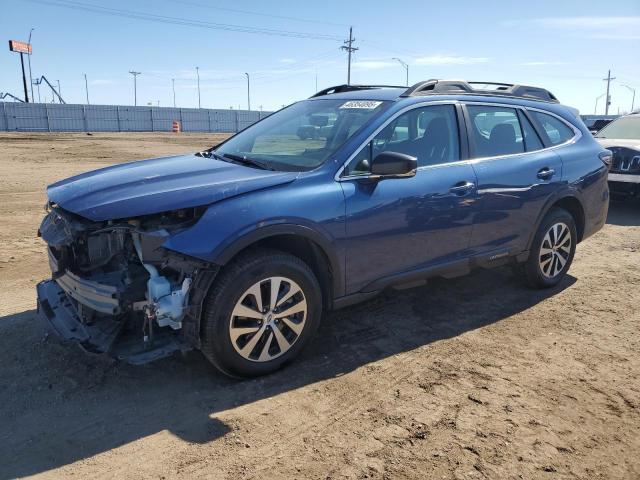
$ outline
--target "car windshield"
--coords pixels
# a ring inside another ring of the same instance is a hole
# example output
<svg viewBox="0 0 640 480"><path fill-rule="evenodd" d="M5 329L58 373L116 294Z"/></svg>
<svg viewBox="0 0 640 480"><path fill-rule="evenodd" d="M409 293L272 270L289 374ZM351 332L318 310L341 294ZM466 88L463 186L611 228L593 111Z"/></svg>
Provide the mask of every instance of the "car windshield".
<svg viewBox="0 0 640 480"><path fill-rule="evenodd" d="M375 115L379 114L389 103L375 100L347 100L324 99L303 101L292 105L271 115L260 122L239 133L217 148L213 153L222 159L260 168L266 168L275 170L304 171L314 169L323 163L347 140Z"/></svg>
<svg viewBox="0 0 640 480"><path fill-rule="evenodd" d="M597 133L596 138L625 139L636 140L640 140L640 116L628 116L616 120L610 123Z"/></svg>

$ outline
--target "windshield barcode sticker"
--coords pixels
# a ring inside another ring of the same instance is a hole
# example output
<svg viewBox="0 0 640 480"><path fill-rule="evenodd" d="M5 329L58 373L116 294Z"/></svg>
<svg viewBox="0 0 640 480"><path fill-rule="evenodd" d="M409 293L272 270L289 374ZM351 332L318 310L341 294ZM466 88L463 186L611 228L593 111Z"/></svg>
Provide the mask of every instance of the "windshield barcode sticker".
<svg viewBox="0 0 640 480"><path fill-rule="evenodd" d="M345 103L339 108L360 109L374 109L379 106L383 102L379 101L349 101Z"/></svg>

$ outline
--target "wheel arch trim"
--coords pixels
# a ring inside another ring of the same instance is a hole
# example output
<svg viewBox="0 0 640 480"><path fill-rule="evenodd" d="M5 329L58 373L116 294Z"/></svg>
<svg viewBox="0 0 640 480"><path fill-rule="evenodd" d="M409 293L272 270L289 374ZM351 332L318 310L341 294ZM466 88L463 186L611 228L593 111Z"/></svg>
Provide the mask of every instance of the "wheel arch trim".
<svg viewBox="0 0 640 480"><path fill-rule="evenodd" d="M242 251L261 241L274 237L285 235L290 235L300 237L309 241L316 245L329 261L333 282L332 289L334 297L342 296L344 287L343 270L338 255L335 251L335 244L328 236L311 227L294 223L280 223L260 227L247 231L236 237L230 242L219 246L212 254L212 262L224 266Z"/></svg>
<svg viewBox="0 0 640 480"><path fill-rule="evenodd" d="M552 196L548 199L537 218L535 224L535 228L532 230L527 243L527 250L530 250L536 234L543 220L550 210L559 203L565 200L575 201L580 207L583 218L581 219L582 225L582 229L584 230L585 218L584 217L584 207L579 197L575 192L569 191L563 191ZM583 230L582 232L578 232L579 237L576 241L576 244L581 242L580 233L584 234ZM580 228L578 222L576 222L576 229ZM572 212L569 213L573 216Z"/></svg>

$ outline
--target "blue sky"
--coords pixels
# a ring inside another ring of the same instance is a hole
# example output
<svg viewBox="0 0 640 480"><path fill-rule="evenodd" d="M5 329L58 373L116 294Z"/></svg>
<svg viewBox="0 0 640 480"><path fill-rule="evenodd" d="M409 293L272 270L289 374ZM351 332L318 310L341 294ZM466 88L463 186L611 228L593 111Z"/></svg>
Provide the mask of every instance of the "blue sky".
<svg viewBox="0 0 640 480"><path fill-rule="evenodd" d="M409 64L410 83L431 78L447 78L532 84L548 88L564 103L579 108L582 113L593 113L596 97L606 92L604 78L609 67L616 78L612 86L612 112L630 110L632 93L622 84L638 89L635 108L640 107L640 0L580 1L567 0L430 2L407 0L403 2L353 1L298 1L116 0L0 0L0 28L5 46L0 54L0 91L22 96L19 55L8 51L7 39L26 40L33 26L32 76L44 75L50 80L60 80L62 93L67 103L85 103L84 73L88 74L90 103L133 105L133 80L128 70L142 71L138 78L138 104L173 106L172 81L174 77L177 106L197 107L196 65L200 68L201 106L217 108L246 108L246 72L250 73L252 106L271 110L313 94L317 80L318 88L346 82L346 53L339 49L352 24L358 49L353 60L352 83L404 84L405 72L394 56ZM51 93L41 88L42 101L51 101ZM605 100L601 98L597 113L603 113Z"/></svg>

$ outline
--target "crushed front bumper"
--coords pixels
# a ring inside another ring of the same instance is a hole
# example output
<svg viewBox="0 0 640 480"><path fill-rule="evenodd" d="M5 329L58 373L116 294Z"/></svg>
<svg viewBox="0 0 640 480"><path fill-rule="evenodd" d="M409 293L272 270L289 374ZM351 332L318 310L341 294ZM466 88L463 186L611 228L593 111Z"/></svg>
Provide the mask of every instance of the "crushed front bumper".
<svg viewBox="0 0 640 480"><path fill-rule="evenodd" d="M62 282L58 279L43 281L37 285L37 314L50 328L58 338L78 343L84 351L97 354L106 354L135 365L144 364L170 355L177 351L187 351L193 348L178 336L169 332L159 332L150 343L143 344L139 328L131 328L131 319L126 316L102 315L96 317L89 322L83 322L72 295L68 295L62 288L62 284L73 287L68 281ZM77 288L73 291L83 298L97 296L99 304L103 297L97 292L101 289L84 291L80 295Z"/></svg>
<svg viewBox="0 0 640 480"><path fill-rule="evenodd" d="M53 280L42 281L37 286L37 310L39 315L51 328L58 337L67 340L76 341L86 350L93 353L105 353L109 351L118 334L124 326L124 322L116 320L112 317L108 319L101 319L89 324L83 323L73 302L57 282Z"/></svg>

